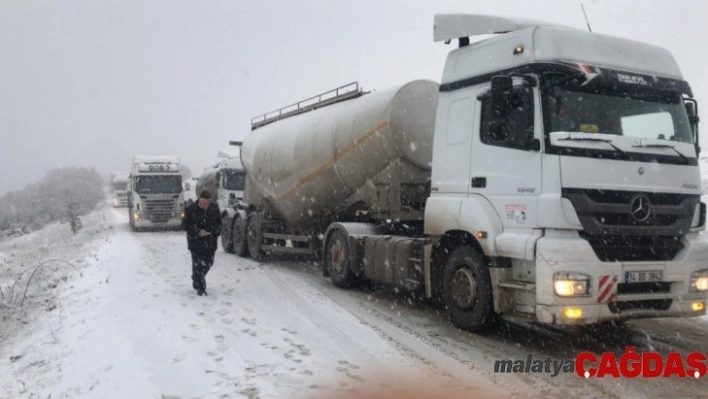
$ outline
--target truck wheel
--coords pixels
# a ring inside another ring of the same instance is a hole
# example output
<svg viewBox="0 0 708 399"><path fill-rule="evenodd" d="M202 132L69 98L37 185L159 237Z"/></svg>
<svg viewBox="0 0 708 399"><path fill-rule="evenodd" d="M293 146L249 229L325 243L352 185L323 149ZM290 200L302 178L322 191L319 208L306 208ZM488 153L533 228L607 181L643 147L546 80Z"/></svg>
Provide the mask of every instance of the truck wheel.
<svg viewBox="0 0 708 399"><path fill-rule="evenodd" d="M351 287L357 284L359 279L351 270L351 254L346 234L340 230L335 230L330 233L326 246L324 258L325 268L335 286L343 288Z"/></svg>
<svg viewBox="0 0 708 399"><path fill-rule="evenodd" d="M461 328L472 332L481 331L491 326L494 319L492 291L489 273L481 254L470 246L462 246L455 249L450 255L445 265L443 279L444 299L447 310L453 323Z"/></svg>
<svg viewBox="0 0 708 399"><path fill-rule="evenodd" d="M234 248L231 236L231 232L229 229L230 224L227 216L222 219L222 230L220 235L221 237L221 241L222 247L226 253L234 253Z"/></svg>
<svg viewBox="0 0 708 399"><path fill-rule="evenodd" d="M247 243L246 234L246 222L239 214L235 215L231 231L232 231L232 246L237 256L243 257L247 257L249 254Z"/></svg>
<svg viewBox="0 0 708 399"><path fill-rule="evenodd" d="M249 215L246 222L246 239L248 251L254 260L262 260L264 256L262 249L262 223L260 215L254 212Z"/></svg>

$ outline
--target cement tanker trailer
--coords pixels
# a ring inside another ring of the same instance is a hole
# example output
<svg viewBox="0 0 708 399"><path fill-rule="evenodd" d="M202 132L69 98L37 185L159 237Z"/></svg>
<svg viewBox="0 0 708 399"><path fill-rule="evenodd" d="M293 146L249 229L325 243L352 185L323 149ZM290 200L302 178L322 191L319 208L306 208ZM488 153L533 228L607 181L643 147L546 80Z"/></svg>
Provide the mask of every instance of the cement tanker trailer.
<svg viewBox="0 0 708 399"><path fill-rule="evenodd" d="M243 200L265 213L261 221L272 227L274 220L280 223L279 229L289 233L302 232L308 235L321 235L332 221L354 221L357 214L362 218L377 220L421 221L429 182L433 134L438 85L429 81L414 81L402 86L364 95L361 91L356 90L340 95L350 99L261 126L254 122L254 130L243 142L242 155L248 181ZM264 249L253 246L250 254L256 256Z"/></svg>
<svg viewBox="0 0 708 399"><path fill-rule="evenodd" d="M343 270L341 263L349 254L347 238L349 234L384 235L378 248L405 257L405 270L397 270L384 278L385 282L394 283L396 278L407 289L418 288L422 282L422 262L411 260L410 251L422 252L425 240L415 240L410 237L422 237L425 202L429 195L433 135L439 86L435 82L421 80L373 93L363 93L355 83L253 119L251 132L242 143L241 153L247 176L243 202L236 206L234 215L225 215L232 229L224 232L232 238L232 249L239 255L260 258L269 251L307 254L327 252L327 256L339 259L336 270L327 270L337 285L348 286L365 276L363 270ZM323 247L329 236L337 238L336 244ZM391 238L390 234L404 234L409 237ZM377 267L379 262L372 260L371 267Z"/></svg>

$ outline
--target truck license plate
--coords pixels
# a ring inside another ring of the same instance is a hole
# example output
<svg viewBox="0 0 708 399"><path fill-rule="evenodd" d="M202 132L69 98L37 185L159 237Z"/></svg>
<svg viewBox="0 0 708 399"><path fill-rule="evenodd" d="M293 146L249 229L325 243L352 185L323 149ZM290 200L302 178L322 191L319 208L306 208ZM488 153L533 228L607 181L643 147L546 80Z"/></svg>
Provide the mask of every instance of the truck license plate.
<svg viewBox="0 0 708 399"><path fill-rule="evenodd" d="M651 282L659 282L663 281L663 271L635 271L633 272L625 272L625 283Z"/></svg>

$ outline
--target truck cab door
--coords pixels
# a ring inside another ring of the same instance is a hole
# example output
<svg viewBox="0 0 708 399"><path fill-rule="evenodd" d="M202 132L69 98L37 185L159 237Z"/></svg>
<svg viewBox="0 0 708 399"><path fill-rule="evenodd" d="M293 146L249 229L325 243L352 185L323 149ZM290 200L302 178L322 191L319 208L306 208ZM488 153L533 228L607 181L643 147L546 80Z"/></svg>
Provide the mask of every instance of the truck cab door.
<svg viewBox="0 0 708 399"><path fill-rule="evenodd" d="M432 189L433 195L441 195L447 197L465 198L467 194L470 176L470 154L472 142L472 137L475 103L476 101L471 90L459 90L440 94L439 107L436 123L433 150Z"/></svg>
<svg viewBox="0 0 708 399"><path fill-rule="evenodd" d="M507 79L508 89L505 94L506 107L502 118L495 118L492 112L497 110L499 103L493 101L492 83L480 86L475 109L475 124L473 128L471 169L468 194L485 196L495 209L505 229L512 228L530 229L538 226L538 199L541 192L542 172L542 120L540 116L538 91L530 83L519 78Z"/></svg>

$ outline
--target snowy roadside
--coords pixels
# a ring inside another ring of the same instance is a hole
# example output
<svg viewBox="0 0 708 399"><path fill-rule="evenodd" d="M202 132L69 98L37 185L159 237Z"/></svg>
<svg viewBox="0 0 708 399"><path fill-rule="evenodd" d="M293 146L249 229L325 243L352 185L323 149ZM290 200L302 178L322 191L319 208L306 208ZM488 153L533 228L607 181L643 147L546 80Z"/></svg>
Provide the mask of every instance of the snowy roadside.
<svg viewBox="0 0 708 399"><path fill-rule="evenodd" d="M98 248L105 242L113 227L108 218L112 210L102 207L82 218L84 227L76 234L71 233L69 225L64 223L53 223L38 231L0 242L0 338L0 369L19 389L9 389L5 377L0 382L0 397L18 397L30 391L24 380L30 380L36 369L48 364L44 356L44 347L57 343L57 335L62 329L64 307L61 302L64 291L73 289L73 284L81 279L81 274L98 264Z"/></svg>

